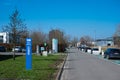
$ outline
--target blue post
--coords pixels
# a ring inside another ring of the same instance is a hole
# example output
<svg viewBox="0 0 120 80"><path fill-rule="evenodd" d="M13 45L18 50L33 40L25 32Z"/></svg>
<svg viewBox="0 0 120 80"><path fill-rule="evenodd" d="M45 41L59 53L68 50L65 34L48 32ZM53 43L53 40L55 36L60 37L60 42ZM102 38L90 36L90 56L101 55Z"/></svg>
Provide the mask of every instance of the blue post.
<svg viewBox="0 0 120 80"><path fill-rule="evenodd" d="M31 38L27 38L26 41L26 70L31 70L32 68L32 39Z"/></svg>

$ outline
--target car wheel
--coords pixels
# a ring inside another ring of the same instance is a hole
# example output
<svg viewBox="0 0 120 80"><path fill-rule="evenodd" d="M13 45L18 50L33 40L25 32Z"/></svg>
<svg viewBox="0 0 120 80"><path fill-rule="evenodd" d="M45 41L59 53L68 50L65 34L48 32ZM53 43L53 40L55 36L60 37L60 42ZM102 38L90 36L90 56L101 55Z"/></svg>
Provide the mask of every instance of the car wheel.
<svg viewBox="0 0 120 80"><path fill-rule="evenodd" d="M104 54L104 58L107 58L107 55Z"/></svg>

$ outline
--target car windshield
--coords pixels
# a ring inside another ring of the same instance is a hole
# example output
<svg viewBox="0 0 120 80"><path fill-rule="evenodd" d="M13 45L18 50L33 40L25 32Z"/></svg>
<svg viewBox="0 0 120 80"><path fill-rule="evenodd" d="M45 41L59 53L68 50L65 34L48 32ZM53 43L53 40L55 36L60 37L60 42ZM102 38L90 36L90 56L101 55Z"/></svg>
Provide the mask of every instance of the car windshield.
<svg viewBox="0 0 120 80"><path fill-rule="evenodd" d="M114 53L120 53L120 50L118 49L112 49L111 51Z"/></svg>
<svg viewBox="0 0 120 80"><path fill-rule="evenodd" d="M20 48L20 46L16 46L18 47L14 47L16 48Z"/></svg>
<svg viewBox="0 0 120 80"><path fill-rule="evenodd" d="M98 51L98 48L93 48L94 51Z"/></svg>

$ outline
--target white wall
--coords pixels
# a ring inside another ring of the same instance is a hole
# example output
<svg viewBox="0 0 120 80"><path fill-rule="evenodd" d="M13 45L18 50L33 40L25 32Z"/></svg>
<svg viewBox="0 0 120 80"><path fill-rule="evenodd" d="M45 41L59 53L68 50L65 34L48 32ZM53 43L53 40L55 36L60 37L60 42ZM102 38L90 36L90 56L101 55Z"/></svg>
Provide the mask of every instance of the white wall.
<svg viewBox="0 0 120 80"><path fill-rule="evenodd" d="M1 31L0 36L3 36L3 43L9 43L9 33L7 32L2 32Z"/></svg>

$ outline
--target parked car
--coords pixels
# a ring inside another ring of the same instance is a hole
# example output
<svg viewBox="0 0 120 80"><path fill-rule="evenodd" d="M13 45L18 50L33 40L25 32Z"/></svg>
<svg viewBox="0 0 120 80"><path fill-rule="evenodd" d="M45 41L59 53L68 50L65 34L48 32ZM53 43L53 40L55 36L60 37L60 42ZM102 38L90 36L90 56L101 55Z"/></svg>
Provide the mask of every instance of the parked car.
<svg viewBox="0 0 120 80"><path fill-rule="evenodd" d="M92 48L92 54L96 55L100 55L100 51L99 48Z"/></svg>
<svg viewBox="0 0 120 80"><path fill-rule="evenodd" d="M91 53L91 48L89 46L87 49L88 54L89 53Z"/></svg>
<svg viewBox="0 0 120 80"><path fill-rule="evenodd" d="M14 52L14 51L17 52L22 52L22 50L21 46L17 46L11 50Z"/></svg>
<svg viewBox="0 0 120 80"><path fill-rule="evenodd" d="M26 48L22 48L22 52L25 53L26 52Z"/></svg>
<svg viewBox="0 0 120 80"><path fill-rule="evenodd" d="M6 52L6 48L4 46L0 46L0 52Z"/></svg>
<svg viewBox="0 0 120 80"><path fill-rule="evenodd" d="M104 58L109 58L107 59L114 58L120 58L120 49L112 48L108 48L104 53Z"/></svg>

